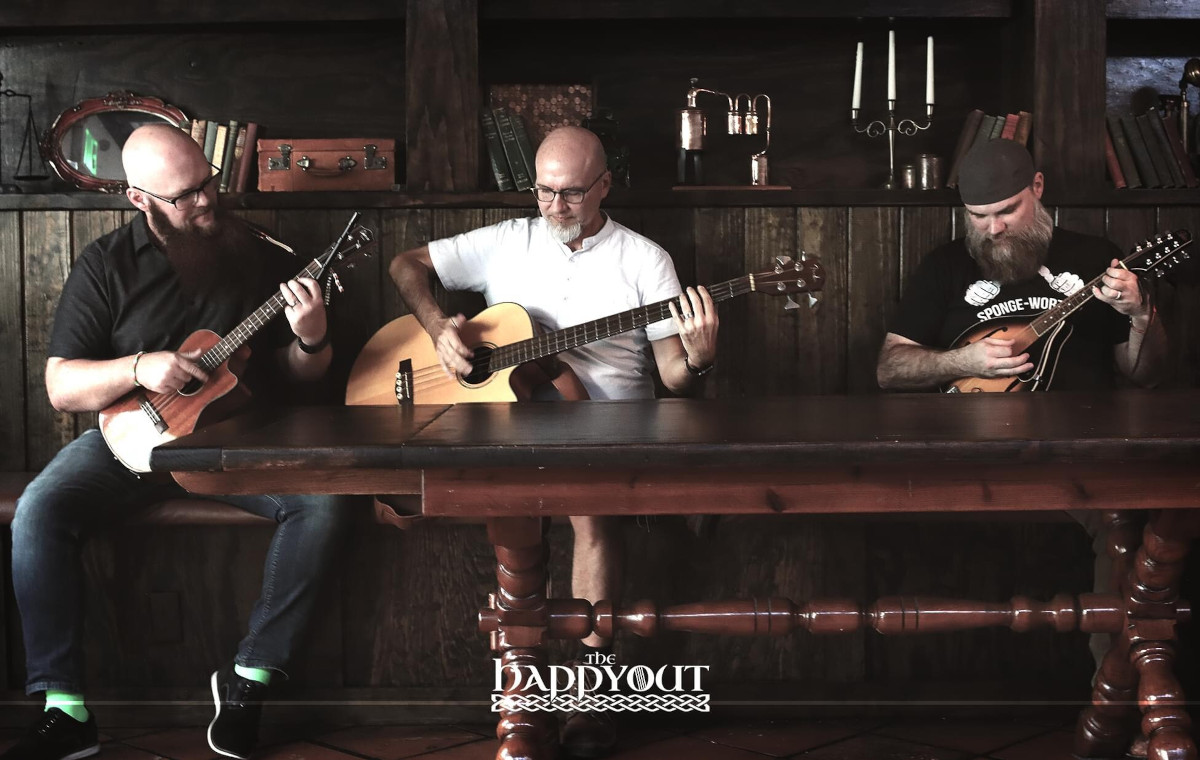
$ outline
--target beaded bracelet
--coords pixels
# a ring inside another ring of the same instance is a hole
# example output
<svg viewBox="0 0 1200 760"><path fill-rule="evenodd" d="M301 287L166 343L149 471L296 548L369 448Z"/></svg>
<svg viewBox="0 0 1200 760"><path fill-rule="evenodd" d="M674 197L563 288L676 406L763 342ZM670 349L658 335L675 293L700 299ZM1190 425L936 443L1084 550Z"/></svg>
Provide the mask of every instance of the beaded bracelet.
<svg viewBox="0 0 1200 760"><path fill-rule="evenodd" d="M142 384L138 381L137 374L137 368L141 358L146 352L144 351L140 351L136 354L132 369L132 376L134 387L139 388L143 387Z"/></svg>

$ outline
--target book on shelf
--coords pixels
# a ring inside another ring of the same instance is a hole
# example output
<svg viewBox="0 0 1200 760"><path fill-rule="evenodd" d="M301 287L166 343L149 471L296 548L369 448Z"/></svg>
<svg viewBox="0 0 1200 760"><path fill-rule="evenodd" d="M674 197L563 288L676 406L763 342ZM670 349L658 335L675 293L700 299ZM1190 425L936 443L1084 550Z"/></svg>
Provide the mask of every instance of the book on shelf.
<svg viewBox="0 0 1200 760"><path fill-rule="evenodd" d="M536 182L536 154L535 149L530 140L528 131L522 117L509 111L510 120L512 124L520 153L530 179L531 188Z"/></svg>
<svg viewBox="0 0 1200 760"><path fill-rule="evenodd" d="M1149 114L1142 114L1135 117L1135 123L1147 148L1148 153L1159 181L1159 185L1163 187L1174 187L1173 176L1168 165L1168 159L1154 131Z"/></svg>
<svg viewBox="0 0 1200 760"><path fill-rule="evenodd" d="M237 176L234 191L239 193L247 191L250 172L250 168L256 164L256 150L259 125L254 122L247 122L239 131L238 143L244 142L244 149L236 171ZM244 128L244 138L242 133Z"/></svg>
<svg viewBox="0 0 1200 760"><path fill-rule="evenodd" d="M214 149L213 156L210 163L219 168L223 167L228 129L228 125L224 124L218 124L216 128L216 132L214 140Z"/></svg>
<svg viewBox="0 0 1200 760"><path fill-rule="evenodd" d="M1110 115L1106 117L1108 135L1110 136L1111 142L1124 179L1129 189L1142 187L1142 181L1137 169L1132 153L1121 124L1118 118Z"/></svg>
<svg viewBox="0 0 1200 760"><path fill-rule="evenodd" d="M213 120L207 120L206 125L204 148L204 153L207 160L212 164L214 159L218 123Z"/></svg>
<svg viewBox="0 0 1200 760"><path fill-rule="evenodd" d="M997 139L1002 135L1006 121L1006 116L997 116L993 124L990 139Z"/></svg>
<svg viewBox="0 0 1200 760"><path fill-rule="evenodd" d="M222 161L217 165L221 167L222 174L219 183L219 192L228 192L230 185L230 180L234 173L234 163L236 151L236 144L237 134L240 126L238 120L232 120L228 124Z"/></svg>
<svg viewBox="0 0 1200 760"><path fill-rule="evenodd" d="M493 175L499 191L511 191L516 189L509 167L494 114L490 110L484 109L481 115L482 129Z"/></svg>
<svg viewBox="0 0 1200 760"><path fill-rule="evenodd" d="M1162 113L1162 121L1170 148L1182 175L1184 186L1191 188L1198 184L1196 175L1182 141L1174 118Z"/></svg>
<svg viewBox="0 0 1200 760"><path fill-rule="evenodd" d="M1015 138L1019 117L1017 114L1010 113L1005 116L1003 125L1001 131L1000 138L1013 140Z"/></svg>
<svg viewBox="0 0 1200 760"><path fill-rule="evenodd" d="M984 115L982 109L974 109L967 114L954 151L947 177L946 186L952 188L956 188L959 167L962 157L973 144L975 136L979 129L979 125Z"/></svg>
<svg viewBox="0 0 1200 760"><path fill-rule="evenodd" d="M530 189L533 185L521 155L513 125L506 108L495 108L493 112L497 125L505 155L513 175L513 180L517 190L522 191Z"/></svg>
<svg viewBox="0 0 1200 760"><path fill-rule="evenodd" d="M1018 111L1018 122L1013 139L1023 146L1027 146L1032 126L1032 116L1031 112L1025 111Z"/></svg>
<svg viewBox="0 0 1200 760"><path fill-rule="evenodd" d="M194 119L191 124L190 134L193 140L203 149L205 143L205 139L207 124L207 120L201 119Z"/></svg>
<svg viewBox="0 0 1200 760"><path fill-rule="evenodd" d="M1148 188L1156 188L1162 186L1145 141L1133 115L1123 115L1120 120L1124 133L1132 154L1143 185Z"/></svg>
<svg viewBox="0 0 1200 760"><path fill-rule="evenodd" d="M239 171L245 156L245 144L247 129L245 123L238 126L236 137L234 139L234 156L231 165L228 180L223 177L223 181L226 185L226 191L237 192L237 183Z"/></svg>
<svg viewBox="0 0 1200 760"><path fill-rule="evenodd" d="M1157 109L1151 108L1146 114L1148 123L1151 127L1172 179L1173 186L1182 187L1186 184L1182 170L1178 163L1173 150L1160 113Z"/></svg>
<svg viewBox="0 0 1200 760"><path fill-rule="evenodd" d="M995 116L985 115L981 120L974 140L972 144L972 148L981 143L989 140L997 119Z"/></svg>
<svg viewBox="0 0 1200 760"><path fill-rule="evenodd" d="M1127 185L1123 172L1117 158L1111 137L1106 130L1105 135L1105 154L1107 169L1116 189L1124 189Z"/></svg>

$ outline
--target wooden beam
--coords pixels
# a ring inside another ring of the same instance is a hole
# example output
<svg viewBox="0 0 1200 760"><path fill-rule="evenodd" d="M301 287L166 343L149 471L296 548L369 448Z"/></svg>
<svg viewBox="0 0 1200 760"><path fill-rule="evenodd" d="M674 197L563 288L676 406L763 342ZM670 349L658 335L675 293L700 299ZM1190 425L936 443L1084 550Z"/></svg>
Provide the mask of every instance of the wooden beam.
<svg viewBox="0 0 1200 760"><path fill-rule="evenodd" d="M409 5L406 26L407 167L406 182L409 191L470 191L479 189L480 160L478 38L478 0L425 0Z"/></svg>

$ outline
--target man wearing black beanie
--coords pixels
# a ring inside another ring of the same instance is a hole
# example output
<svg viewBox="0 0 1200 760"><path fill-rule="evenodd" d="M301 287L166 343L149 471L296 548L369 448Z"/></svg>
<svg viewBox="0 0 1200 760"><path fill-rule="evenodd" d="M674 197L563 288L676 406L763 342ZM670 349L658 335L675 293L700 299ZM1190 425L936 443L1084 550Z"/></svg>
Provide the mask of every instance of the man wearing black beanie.
<svg viewBox="0 0 1200 760"><path fill-rule="evenodd" d="M974 147L964 158L958 183L968 222L967 235L934 250L922 262L909 281L896 318L884 340L877 364L877 379L882 389L930 390L963 378L999 379L988 390L1102 389L1115 387L1118 374L1139 385L1152 385L1159 377L1166 351L1166 334L1147 295L1134 274L1120 265L1121 253L1110 241L1057 228L1041 203L1045 179L1024 147L1011 140L995 139ZM1056 305L1103 272L1100 285L1092 289L1094 297L1063 322L1060 332L1046 336L1027 350L1015 349L1011 328L963 345L964 336L978 336L982 326L1006 319L1028 321Z"/></svg>

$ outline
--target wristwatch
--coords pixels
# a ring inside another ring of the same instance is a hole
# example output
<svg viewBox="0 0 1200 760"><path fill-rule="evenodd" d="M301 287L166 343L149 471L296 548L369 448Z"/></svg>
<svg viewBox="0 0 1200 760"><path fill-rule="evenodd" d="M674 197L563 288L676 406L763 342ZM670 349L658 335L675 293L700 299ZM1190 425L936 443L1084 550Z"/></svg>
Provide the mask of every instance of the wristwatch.
<svg viewBox="0 0 1200 760"><path fill-rule="evenodd" d="M691 376L701 377L711 372L715 367L715 362L711 363L704 367L700 368L694 367L690 362L690 358L685 354L685 368Z"/></svg>
<svg viewBox="0 0 1200 760"><path fill-rule="evenodd" d="M297 340L299 347L304 353L311 354L316 354L321 352L330 342L330 332L328 328L323 338L314 345L308 345L297 335Z"/></svg>

